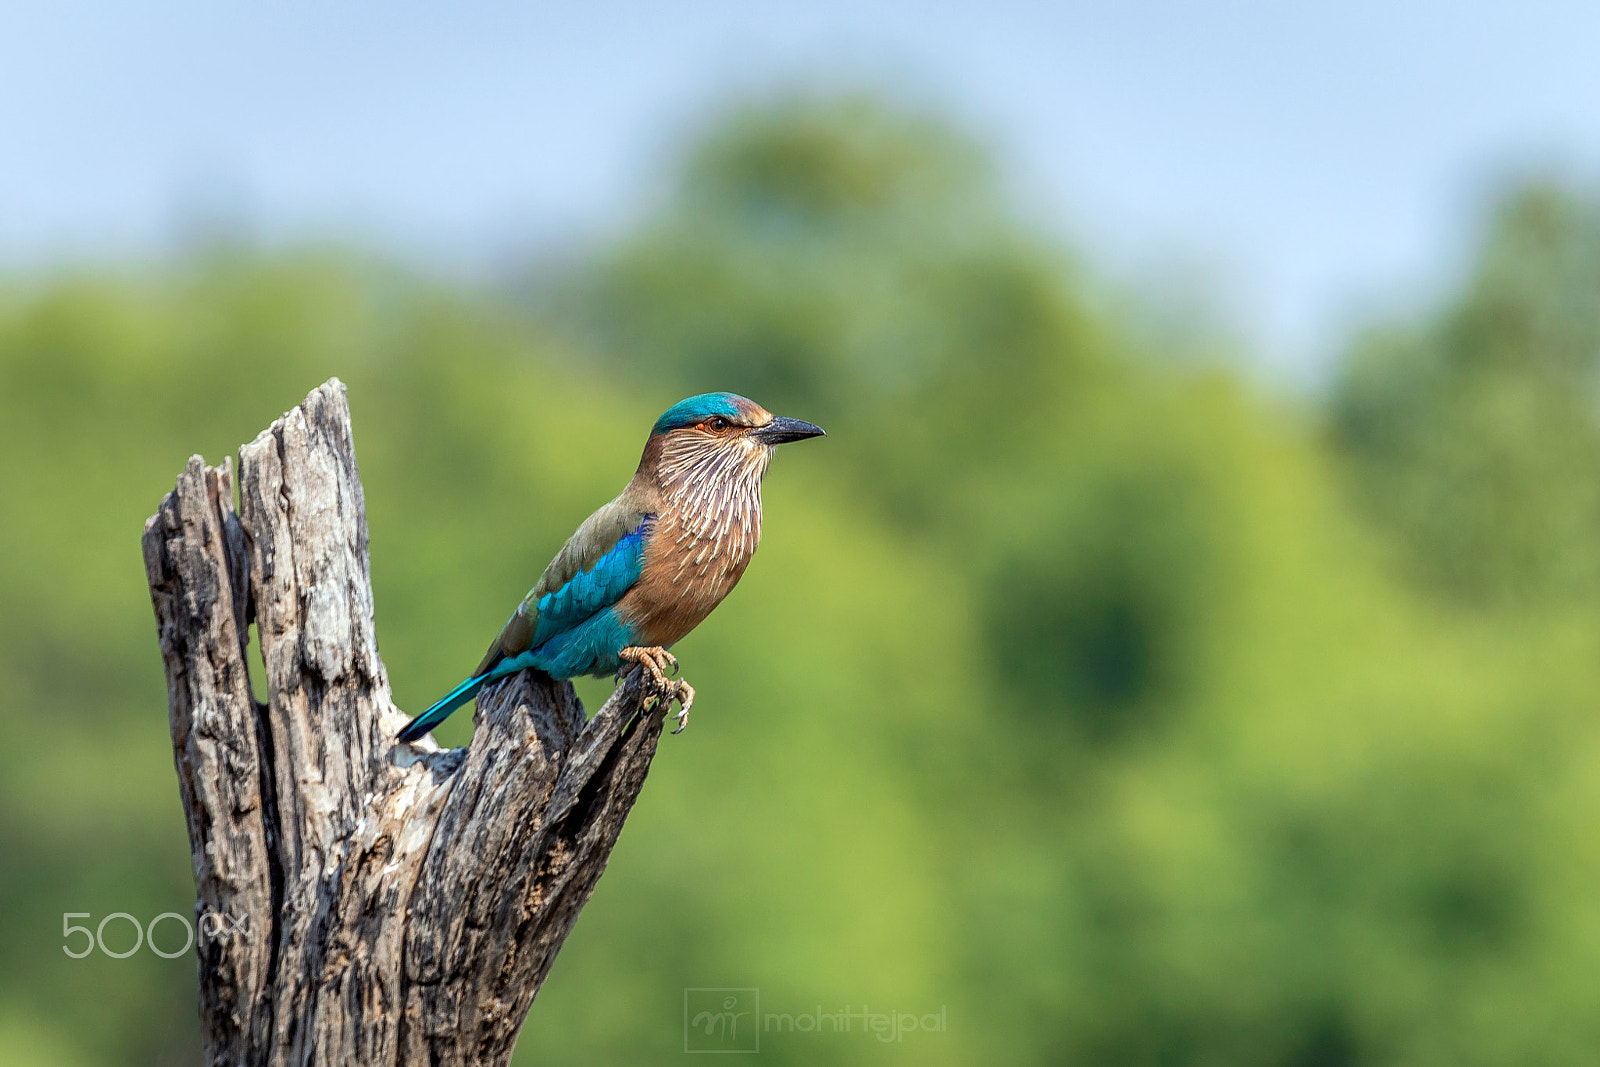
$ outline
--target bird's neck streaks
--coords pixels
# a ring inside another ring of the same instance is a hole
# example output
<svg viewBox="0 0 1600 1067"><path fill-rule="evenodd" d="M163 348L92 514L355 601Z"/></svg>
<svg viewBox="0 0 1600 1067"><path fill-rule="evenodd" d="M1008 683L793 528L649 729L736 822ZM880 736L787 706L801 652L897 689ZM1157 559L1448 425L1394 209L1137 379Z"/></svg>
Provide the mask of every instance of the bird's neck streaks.
<svg viewBox="0 0 1600 1067"><path fill-rule="evenodd" d="M691 569L699 571L721 559L720 574L740 572L759 542L761 523L760 485L770 460L770 448L746 439L719 440L691 434L669 440L662 449L656 473L664 503L677 520L678 560L673 582L679 582Z"/></svg>

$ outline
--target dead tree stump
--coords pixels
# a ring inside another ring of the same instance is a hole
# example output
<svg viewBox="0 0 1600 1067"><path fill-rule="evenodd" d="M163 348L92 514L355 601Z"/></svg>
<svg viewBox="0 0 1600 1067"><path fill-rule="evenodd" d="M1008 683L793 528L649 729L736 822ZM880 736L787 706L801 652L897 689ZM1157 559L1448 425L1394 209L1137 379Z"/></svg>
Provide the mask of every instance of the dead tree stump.
<svg viewBox="0 0 1600 1067"><path fill-rule="evenodd" d="M209 1064L505 1065L534 997L601 872L643 782L661 733L666 697L642 671L635 670L588 722L570 684L525 673L484 689L471 746L451 751L393 741L408 717L393 705L374 630L364 508L343 384L333 378L240 451L240 506L235 512L232 464L210 467L194 456L143 532L143 550L167 673L171 735L193 855L202 1024ZM265 706L253 699L244 647L252 620L260 634L269 697Z"/></svg>

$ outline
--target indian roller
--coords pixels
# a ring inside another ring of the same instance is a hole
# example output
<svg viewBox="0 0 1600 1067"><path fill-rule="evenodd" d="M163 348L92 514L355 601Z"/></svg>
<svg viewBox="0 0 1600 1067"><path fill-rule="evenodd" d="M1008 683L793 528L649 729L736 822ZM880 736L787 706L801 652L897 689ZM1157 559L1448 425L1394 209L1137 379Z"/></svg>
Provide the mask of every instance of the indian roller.
<svg viewBox="0 0 1600 1067"><path fill-rule="evenodd" d="M822 428L797 419L775 416L746 397L719 391L690 397L670 407L654 424L633 477L617 497L593 513L573 533L508 620L474 673L406 726L397 737L405 743L421 737L470 700L487 683L525 669L537 669L557 679L617 674L626 662L643 665L680 705L677 733L685 727L695 691L684 680L667 681L664 671L678 666L669 649L708 616L738 582L760 542L762 513L760 487L776 445L824 435Z"/></svg>

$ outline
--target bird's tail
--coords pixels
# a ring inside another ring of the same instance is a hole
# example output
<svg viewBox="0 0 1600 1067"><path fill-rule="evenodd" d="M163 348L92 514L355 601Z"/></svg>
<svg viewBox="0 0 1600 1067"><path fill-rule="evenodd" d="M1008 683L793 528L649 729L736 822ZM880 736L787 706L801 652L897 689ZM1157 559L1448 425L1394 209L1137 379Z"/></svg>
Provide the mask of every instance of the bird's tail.
<svg viewBox="0 0 1600 1067"><path fill-rule="evenodd" d="M458 708L472 699L475 695L492 677L492 672L484 672L462 682L411 722L396 736L400 742L409 742L417 740L441 723Z"/></svg>

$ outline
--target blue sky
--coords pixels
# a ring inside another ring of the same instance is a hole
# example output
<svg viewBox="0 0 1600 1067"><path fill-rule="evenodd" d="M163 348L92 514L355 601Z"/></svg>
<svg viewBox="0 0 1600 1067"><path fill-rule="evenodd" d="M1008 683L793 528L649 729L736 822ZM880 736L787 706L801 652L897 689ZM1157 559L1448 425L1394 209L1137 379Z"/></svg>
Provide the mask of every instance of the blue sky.
<svg viewBox="0 0 1600 1067"><path fill-rule="evenodd" d="M520 242L603 232L621 225L661 189L673 145L718 101L791 83L887 84L947 112L994 145L1028 218L1063 235L1109 272L1134 279L1177 279L1216 298L1270 365L1299 376L1318 366L1357 314L1436 290L1459 259L1487 192L1509 172L1550 167L1592 182L1600 162L1600 4L1414 1L1313 4L1139 0L1093 4L838 2L593 2L582 4L299 2L92 3L81 0L0 3L0 262L14 266L135 256L167 247L188 219L214 212L244 220L266 240L341 235L454 269L488 263Z"/></svg>

